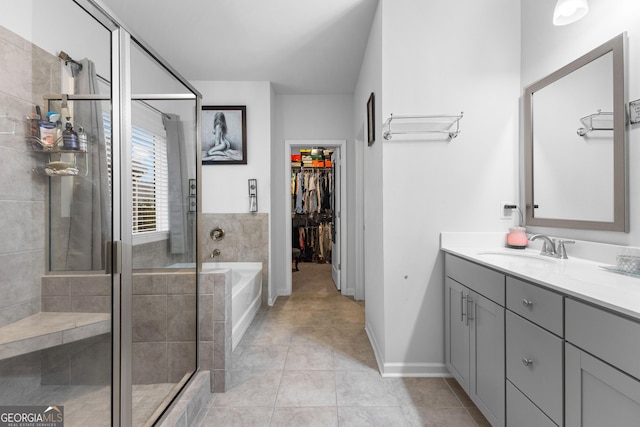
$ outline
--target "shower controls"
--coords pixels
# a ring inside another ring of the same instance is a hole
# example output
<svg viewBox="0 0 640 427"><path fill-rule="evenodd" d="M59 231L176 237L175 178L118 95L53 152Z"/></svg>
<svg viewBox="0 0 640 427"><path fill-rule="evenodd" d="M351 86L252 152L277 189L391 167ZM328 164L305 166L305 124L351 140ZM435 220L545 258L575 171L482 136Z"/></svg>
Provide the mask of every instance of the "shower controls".
<svg viewBox="0 0 640 427"><path fill-rule="evenodd" d="M210 238L215 241L219 241L223 239L225 234L225 232L222 228L218 227L217 227L210 231Z"/></svg>

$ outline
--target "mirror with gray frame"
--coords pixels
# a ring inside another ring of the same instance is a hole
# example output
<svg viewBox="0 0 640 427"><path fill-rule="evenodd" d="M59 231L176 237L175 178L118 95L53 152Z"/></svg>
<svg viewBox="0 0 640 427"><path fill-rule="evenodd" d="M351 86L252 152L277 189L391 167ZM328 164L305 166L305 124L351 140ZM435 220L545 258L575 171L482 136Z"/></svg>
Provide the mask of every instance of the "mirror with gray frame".
<svg viewBox="0 0 640 427"><path fill-rule="evenodd" d="M524 125L526 225L537 226L616 231L628 231L625 146L626 121L625 112L625 34L623 33L524 89Z"/></svg>

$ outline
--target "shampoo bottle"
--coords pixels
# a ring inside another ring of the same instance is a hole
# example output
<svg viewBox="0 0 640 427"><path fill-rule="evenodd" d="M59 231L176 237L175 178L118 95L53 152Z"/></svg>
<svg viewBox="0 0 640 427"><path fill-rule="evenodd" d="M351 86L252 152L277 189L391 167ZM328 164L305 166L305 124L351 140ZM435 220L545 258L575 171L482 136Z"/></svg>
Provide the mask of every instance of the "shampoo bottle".
<svg viewBox="0 0 640 427"><path fill-rule="evenodd" d="M63 138L63 148L66 150L79 150L78 134L73 130L73 127L69 120L71 119L68 116L67 121L65 128L62 134Z"/></svg>

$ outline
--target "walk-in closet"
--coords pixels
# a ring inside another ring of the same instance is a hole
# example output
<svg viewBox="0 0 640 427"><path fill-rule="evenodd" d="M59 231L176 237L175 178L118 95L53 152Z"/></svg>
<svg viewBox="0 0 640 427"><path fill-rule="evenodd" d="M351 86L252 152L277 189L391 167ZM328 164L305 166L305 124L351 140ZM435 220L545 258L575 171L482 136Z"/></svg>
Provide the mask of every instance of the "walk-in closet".
<svg viewBox="0 0 640 427"><path fill-rule="evenodd" d="M336 171L334 163L336 158L336 149L332 147L313 146L292 148L292 153L290 157L291 187L291 200L290 204L291 218L291 244L292 274L296 274L306 263L321 264L326 264L328 270L335 270L337 274L332 274L335 286L340 291L339 268L339 250L336 250L336 235L339 231L338 214L340 201L336 198Z"/></svg>

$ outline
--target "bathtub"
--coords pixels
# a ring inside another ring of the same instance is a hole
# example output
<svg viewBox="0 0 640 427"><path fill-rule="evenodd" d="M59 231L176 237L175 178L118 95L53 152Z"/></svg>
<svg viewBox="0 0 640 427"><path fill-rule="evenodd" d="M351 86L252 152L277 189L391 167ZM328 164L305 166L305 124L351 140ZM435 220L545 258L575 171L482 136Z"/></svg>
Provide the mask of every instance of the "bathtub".
<svg viewBox="0 0 640 427"><path fill-rule="evenodd" d="M232 305L231 309L232 325L232 349L235 349L238 344L252 322L261 306L262 294L262 263L258 262L215 262L213 263L203 263L202 268L203 273L209 271L219 269L230 269L232 278Z"/></svg>

